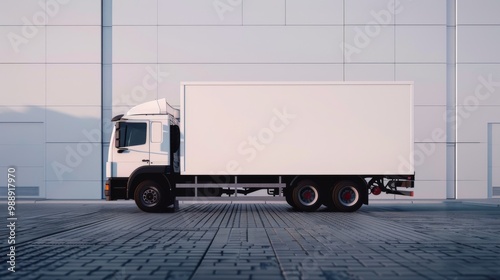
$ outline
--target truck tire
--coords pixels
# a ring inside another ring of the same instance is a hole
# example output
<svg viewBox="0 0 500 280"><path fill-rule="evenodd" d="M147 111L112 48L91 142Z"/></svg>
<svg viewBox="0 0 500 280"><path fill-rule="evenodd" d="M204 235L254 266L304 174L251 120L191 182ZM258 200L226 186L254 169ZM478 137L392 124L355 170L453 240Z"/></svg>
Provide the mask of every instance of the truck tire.
<svg viewBox="0 0 500 280"><path fill-rule="evenodd" d="M348 180L343 180L336 184L332 189L331 196L333 204L333 209L343 212L353 212L358 210L362 206L361 193L361 189L359 185L352 181Z"/></svg>
<svg viewBox="0 0 500 280"><path fill-rule="evenodd" d="M167 204L168 198L170 194L164 187L160 186L157 182L151 180L147 180L140 183L135 190L134 195L134 199L136 204L142 211L149 212L163 212L167 210Z"/></svg>
<svg viewBox="0 0 500 280"><path fill-rule="evenodd" d="M298 182L296 186L292 189L292 200L295 205L297 210L309 212L315 211L321 206L320 191L317 184L313 181L309 180L303 180Z"/></svg>

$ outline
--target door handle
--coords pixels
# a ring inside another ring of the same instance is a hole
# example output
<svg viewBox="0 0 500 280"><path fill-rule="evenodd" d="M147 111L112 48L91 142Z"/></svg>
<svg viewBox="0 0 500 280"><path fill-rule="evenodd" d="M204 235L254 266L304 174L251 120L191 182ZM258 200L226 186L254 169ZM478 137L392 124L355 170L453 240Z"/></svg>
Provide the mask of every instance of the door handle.
<svg viewBox="0 0 500 280"><path fill-rule="evenodd" d="M143 159L142 162L149 162L149 160L147 159Z"/></svg>

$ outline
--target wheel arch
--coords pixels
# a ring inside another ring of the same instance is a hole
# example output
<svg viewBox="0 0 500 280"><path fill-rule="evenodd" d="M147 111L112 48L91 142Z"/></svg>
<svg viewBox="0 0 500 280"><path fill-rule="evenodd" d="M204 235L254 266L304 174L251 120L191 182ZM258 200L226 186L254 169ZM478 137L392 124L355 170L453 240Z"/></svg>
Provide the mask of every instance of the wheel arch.
<svg viewBox="0 0 500 280"><path fill-rule="evenodd" d="M360 198L363 204L368 204L369 196L367 183L363 176L359 176L354 176L349 178L351 180L352 180L358 184L361 188Z"/></svg>
<svg viewBox="0 0 500 280"><path fill-rule="evenodd" d="M139 183L146 179L155 181L165 188L166 185L171 191L172 186L170 181L166 175L167 166L142 166L144 167L137 168L130 176L127 182L127 198L133 198L135 190Z"/></svg>

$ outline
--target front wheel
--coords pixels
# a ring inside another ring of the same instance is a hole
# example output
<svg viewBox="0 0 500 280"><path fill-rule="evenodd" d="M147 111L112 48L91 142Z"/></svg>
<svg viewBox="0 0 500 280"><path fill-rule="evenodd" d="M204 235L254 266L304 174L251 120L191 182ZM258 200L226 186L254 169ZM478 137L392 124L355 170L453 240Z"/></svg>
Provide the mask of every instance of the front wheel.
<svg viewBox="0 0 500 280"><path fill-rule="evenodd" d="M338 182L333 188L331 196L333 201L333 205L335 209L337 209L342 212L353 212L358 210L362 206L361 195L360 197L361 189L358 184L352 181L346 180Z"/></svg>
<svg viewBox="0 0 500 280"><path fill-rule="evenodd" d="M166 211L167 207L166 203L168 198L169 192L167 191L155 181L148 180L140 183L137 187L134 193L134 199L136 204L142 211L149 212L161 212Z"/></svg>

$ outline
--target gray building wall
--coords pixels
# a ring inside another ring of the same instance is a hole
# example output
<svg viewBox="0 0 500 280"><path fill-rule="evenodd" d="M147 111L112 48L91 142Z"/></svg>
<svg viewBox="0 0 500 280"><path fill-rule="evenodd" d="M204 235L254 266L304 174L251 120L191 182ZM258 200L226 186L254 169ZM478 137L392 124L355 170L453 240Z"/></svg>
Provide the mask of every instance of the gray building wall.
<svg viewBox="0 0 500 280"><path fill-rule="evenodd" d="M5 183L6 169L12 165L18 167L19 185L29 194L38 185L39 193L32 197L55 198L101 198L104 163L106 159L112 116L123 113L136 104L164 97L174 106L179 106L179 82L184 81L415 81L415 136L416 198L484 198L495 194L491 186L500 186L500 152L500 86L500 18L495 14L500 8L500 1L490 0L257 0L114 0L70 0L20 1L0 0L0 80L3 90L0 105L0 128L6 135L0 141L0 179ZM13 43L11 32L22 37ZM37 28L37 33L22 32ZM396 128L386 133L398 133Z"/></svg>
<svg viewBox="0 0 500 280"><path fill-rule="evenodd" d="M18 197L67 198L101 198L101 140L100 123L102 107L101 98L101 1L97 0L48 1L32 0L1 0L0 5L0 83L1 87L0 126L2 133L0 144L0 186L5 187L8 166L16 166Z"/></svg>

